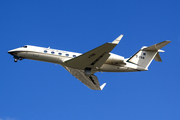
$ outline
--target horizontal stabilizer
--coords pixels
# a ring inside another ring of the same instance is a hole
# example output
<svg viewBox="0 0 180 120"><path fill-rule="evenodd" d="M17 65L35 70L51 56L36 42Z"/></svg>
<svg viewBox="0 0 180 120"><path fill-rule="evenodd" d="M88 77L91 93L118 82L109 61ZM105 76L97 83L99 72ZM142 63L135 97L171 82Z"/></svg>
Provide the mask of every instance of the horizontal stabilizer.
<svg viewBox="0 0 180 120"><path fill-rule="evenodd" d="M148 52L148 50L151 51L158 50L162 48L171 42L172 41L167 41L169 40L165 41L164 41L154 45L148 47L143 50L147 50Z"/></svg>
<svg viewBox="0 0 180 120"><path fill-rule="evenodd" d="M169 40L165 41L164 41L154 45L148 47L142 50L151 51L157 51L157 53L155 57L154 58L155 61L162 62L162 60L160 56L159 52L165 52L163 50L159 50L162 48L171 42L172 41L167 41Z"/></svg>
<svg viewBox="0 0 180 120"><path fill-rule="evenodd" d="M160 62L162 62L162 60L160 56L159 52L158 52L155 57L154 60Z"/></svg>

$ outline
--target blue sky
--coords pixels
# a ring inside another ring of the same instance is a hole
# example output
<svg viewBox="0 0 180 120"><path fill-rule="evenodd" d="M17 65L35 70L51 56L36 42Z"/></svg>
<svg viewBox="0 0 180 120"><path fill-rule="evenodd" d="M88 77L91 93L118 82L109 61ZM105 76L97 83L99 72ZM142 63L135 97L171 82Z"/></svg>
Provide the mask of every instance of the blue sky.
<svg viewBox="0 0 180 120"><path fill-rule="evenodd" d="M97 120L101 119L106 120L112 119L119 120L121 119L126 120L180 120L180 94L179 66L180 27L179 0L153 0L149 1L139 0L136 1L132 0L99 0L59 1L52 0L50 1L36 0L25 1L21 0L11 1L0 0L0 32L1 54L0 71L1 75L0 84L0 120L63 120L70 120L74 119L81 120ZM123 56L127 58L132 55L143 46L148 46L166 40L172 40L170 44L163 48L166 52L161 54L163 62L161 63L153 61L149 68L149 71L144 72L124 73L96 73L99 79L100 83L106 82L107 84L103 91L94 91L89 89L75 78L62 67L54 64L30 60L23 60L14 64L12 56L7 53L7 51L27 44L58 49L84 53L104 43L112 41L121 34L125 34L122 40L112 52Z"/></svg>

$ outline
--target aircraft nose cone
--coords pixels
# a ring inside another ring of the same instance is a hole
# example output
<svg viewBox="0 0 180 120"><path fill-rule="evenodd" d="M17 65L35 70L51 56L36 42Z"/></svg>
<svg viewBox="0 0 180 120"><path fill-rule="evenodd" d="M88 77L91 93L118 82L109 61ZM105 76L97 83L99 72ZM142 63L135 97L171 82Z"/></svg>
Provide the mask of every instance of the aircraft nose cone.
<svg viewBox="0 0 180 120"><path fill-rule="evenodd" d="M9 50L8 53L12 55L13 55L14 51L13 50Z"/></svg>

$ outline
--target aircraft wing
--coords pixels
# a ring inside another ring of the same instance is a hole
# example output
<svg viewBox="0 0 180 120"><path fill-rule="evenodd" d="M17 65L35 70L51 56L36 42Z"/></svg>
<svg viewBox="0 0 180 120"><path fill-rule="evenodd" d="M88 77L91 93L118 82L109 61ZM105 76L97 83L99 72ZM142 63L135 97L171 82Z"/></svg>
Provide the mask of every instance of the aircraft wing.
<svg viewBox="0 0 180 120"><path fill-rule="evenodd" d="M93 90L102 90L106 84L105 82L104 84L100 86L98 79L95 75L86 76L84 73L84 70L81 70L68 67L64 66L63 67L68 71L75 77L83 83L88 87Z"/></svg>
<svg viewBox="0 0 180 120"><path fill-rule="evenodd" d="M84 69L88 67L89 68L99 68L103 65L110 55L109 52L111 52L114 47L118 44L121 39L122 39L123 35L120 35L119 37L115 39L112 43L106 43L96 48L81 55L75 58L65 61L66 66L73 68L80 69L84 70Z"/></svg>

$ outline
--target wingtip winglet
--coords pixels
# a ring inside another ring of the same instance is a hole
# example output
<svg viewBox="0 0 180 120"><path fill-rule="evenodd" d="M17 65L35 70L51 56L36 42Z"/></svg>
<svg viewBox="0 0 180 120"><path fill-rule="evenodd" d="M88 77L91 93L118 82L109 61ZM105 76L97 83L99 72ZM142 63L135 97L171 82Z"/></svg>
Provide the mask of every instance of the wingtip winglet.
<svg viewBox="0 0 180 120"><path fill-rule="evenodd" d="M102 91L104 87L105 87L106 83L103 83L100 87Z"/></svg>
<svg viewBox="0 0 180 120"><path fill-rule="evenodd" d="M123 36L123 34L120 35L120 36L115 39L112 43L114 44L118 44L122 38Z"/></svg>

